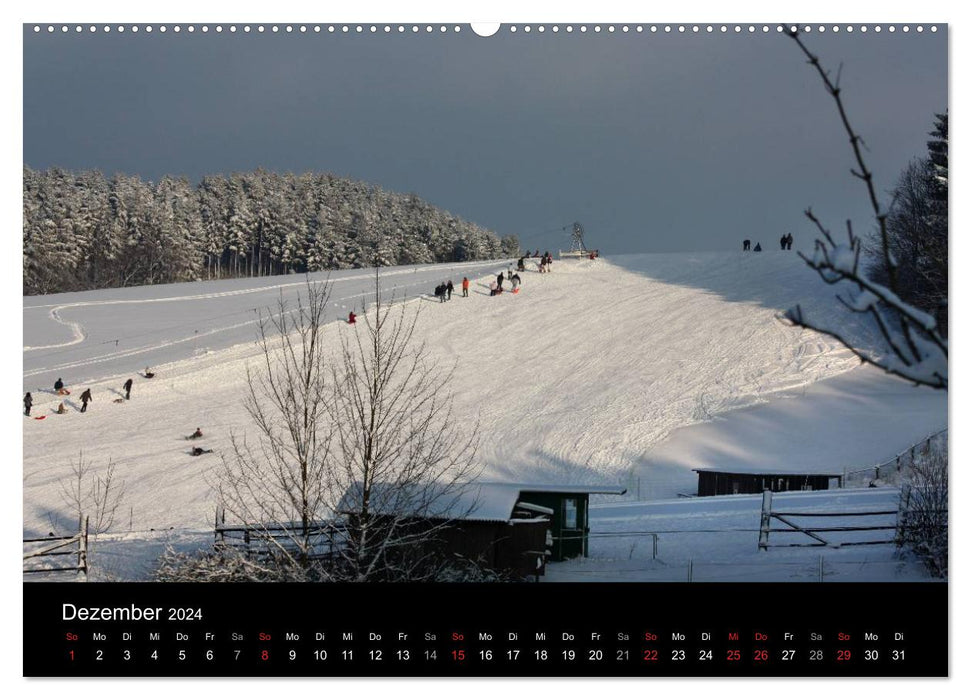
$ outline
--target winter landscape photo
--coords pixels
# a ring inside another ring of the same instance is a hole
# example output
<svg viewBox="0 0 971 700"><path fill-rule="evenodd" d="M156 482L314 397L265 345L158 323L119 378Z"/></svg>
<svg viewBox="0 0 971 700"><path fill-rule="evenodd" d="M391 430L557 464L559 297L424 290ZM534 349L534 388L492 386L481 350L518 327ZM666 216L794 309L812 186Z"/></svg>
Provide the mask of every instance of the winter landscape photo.
<svg viewBox="0 0 971 700"><path fill-rule="evenodd" d="M464 25L56 25L24 25L23 274L23 569L25 582L719 582L933 582L948 578L948 25L703 25L696 31L653 25L504 25L487 37Z"/></svg>

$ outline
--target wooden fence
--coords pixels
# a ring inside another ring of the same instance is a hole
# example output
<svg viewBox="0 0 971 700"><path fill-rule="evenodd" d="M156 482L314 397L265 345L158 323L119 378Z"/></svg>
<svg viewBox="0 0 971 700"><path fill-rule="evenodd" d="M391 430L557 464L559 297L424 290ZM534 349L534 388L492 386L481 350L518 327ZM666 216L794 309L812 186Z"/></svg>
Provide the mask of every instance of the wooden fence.
<svg viewBox="0 0 971 700"><path fill-rule="evenodd" d="M217 512L214 530L214 545L216 549L229 549L258 558L273 558L279 556L296 556L303 553L310 559L332 559L338 556L343 548L346 529L339 523L332 521L311 522L306 527L301 523L283 523L248 525L226 525L224 508Z"/></svg>
<svg viewBox="0 0 971 700"><path fill-rule="evenodd" d="M22 540L26 550L23 556L24 567L23 574L33 574L72 571L87 574L88 568L87 560L89 531L88 517L84 516L83 522L79 522L79 530L77 534L68 536L52 536L37 538L30 538ZM44 566L44 562L61 563L53 557L76 557L76 563L70 566L65 565L57 566ZM28 562L41 564L37 566L31 566Z"/></svg>
<svg viewBox="0 0 971 700"><path fill-rule="evenodd" d="M772 510L772 491L766 490L763 495L758 546L759 550L764 551L771 547L837 547L888 544L896 544L899 540L902 504L896 510L831 512L797 511L784 512ZM887 523L854 525L807 525L803 519L834 518L847 519L875 517L887 518ZM853 532L894 532L893 536L887 536L881 539L841 541L834 541L828 533L850 533ZM811 541L806 541L771 544L769 540L772 533L779 534L789 534L800 533ZM795 520L803 520L802 525Z"/></svg>
<svg viewBox="0 0 971 700"><path fill-rule="evenodd" d="M848 479L857 482L867 481L885 478L891 474L901 472L904 468L912 466L918 454L927 455L934 440L946 433L948 429L945 429L929 435L885 462L873 466L857 469L850 469L844 468L842 484L846 486Z"/></svg>

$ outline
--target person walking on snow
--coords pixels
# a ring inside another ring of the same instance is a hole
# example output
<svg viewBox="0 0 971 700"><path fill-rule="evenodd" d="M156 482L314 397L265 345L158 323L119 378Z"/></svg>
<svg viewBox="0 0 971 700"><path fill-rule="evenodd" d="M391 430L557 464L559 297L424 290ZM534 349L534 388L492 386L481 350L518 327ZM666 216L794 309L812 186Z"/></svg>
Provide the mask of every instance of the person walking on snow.
<svg viewBox="0 0 971 700"><path fill-rule="evenodd" d="M133 382L132 378L128 378L123 387L125 391L125 399L130 401L130 394Z"/></svg>
<svg viewBox="0 0 971 700"><path fill-rule="evenodd" d="M450 300L454 289L454 286L451 280L448 280L446 287L447 295L447 299Z"/></svg>
<svg viewBox="0 0 971 700"><path fill-rule="evenodd" d="M350 310L348 317L348 324L355 324L356 322L356 316L354 312Z"/></svg>
<svg viewBox="0 0 971 700"><path fill-rule="evenodd" d="M784 234L780 239L780 242L781 250L785 250L786 249L787 239L787 235Z"/></svg>
<svg viewBox="0 0 971 700"><path fill-rule="evenodd" d="M467 277L463 277L462 284L462 297L468 297L469 287L469 281Z"/></svg>
<svg viewBox="0 0 971 700"><path fill-rule="evenodd" d="M32 407L32 397L30 392L27 392L24 397L23 400L25 411L24 416L30 416L30 412Z"/></svg>
<svg viewBox="0 0 971 700"><path fill-rule="evenodd" d="M787 251L792 249L793 239L791 232L789 232L786 237L786 247Z"/></svg>
<svg viewBox="0 0 971 700"><path fill-rule="evenodd" d="M81 394L80 399L82 403L81 413L86 412L87 406L90 401L93 401L90 388L88 388Z"/></svg>
<svg viewBox="0 0 971 700"><path fill-rule="evenodd" d="M497 287L499 291L502 291L503 287L504 277L504 273L500 272L497 277Z"/></svg>

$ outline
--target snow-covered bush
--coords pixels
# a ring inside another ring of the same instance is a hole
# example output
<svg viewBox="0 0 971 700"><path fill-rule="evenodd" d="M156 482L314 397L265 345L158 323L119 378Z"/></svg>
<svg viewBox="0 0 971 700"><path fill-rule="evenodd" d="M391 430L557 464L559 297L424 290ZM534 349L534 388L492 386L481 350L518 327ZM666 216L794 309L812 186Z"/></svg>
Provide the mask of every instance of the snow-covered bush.
<svg viewBox="0 0 971 700"><path fill-rule="evenodd" d="M944 579L948 572L948 458L946 446L932 446L926 453L917 456L911 468L910 478L901 491L902 520L899 544L911 550L920 557L933 575Z"/></svg>

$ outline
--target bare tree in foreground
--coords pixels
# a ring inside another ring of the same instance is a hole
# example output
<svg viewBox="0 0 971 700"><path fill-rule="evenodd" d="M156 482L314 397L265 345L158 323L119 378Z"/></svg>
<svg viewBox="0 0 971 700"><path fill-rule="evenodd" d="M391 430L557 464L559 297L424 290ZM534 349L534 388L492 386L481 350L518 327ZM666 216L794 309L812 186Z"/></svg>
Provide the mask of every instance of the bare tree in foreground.
<svg viewBox="0 0 971 700"><path fill-rule="evenodd" d="M437 369L424 343L415 337L419 312L401 304L394 308L393 301L383 302L377 270L375 274L375 303L357 327L348 326L342 335L339 360L332 365L332 393L327 404L334 436L327 474L333 492L342 496L333 506L344 530L345 547L341 549L340 575L351 580L410 580L436 577L449 565L434 543L454 519L467 515L475 504L470 502L468 488L475 475L476 428L463 433L455 425L449 388L452 372Z"/></svg>
<svg viewBox="0 0 971 700"><path fill-rule="evenodd" d="M325 285L309 284L293 309L281 298L274 313L261 318L259 328L260 370L248 370L246 409L256 428L255 441L233 436L233 452L224 462L216 483L226 515L258 534L269 555L260 562L227 554L224 562L212 554L192 561L170 557L163 563L166 580L174 580L180 571L193 580L275 580L279 578L325 580L415 580L454 575L455 567L436 545L451 521L468 513L473 506L466 492L473 475L476 431L458 432L451 416L450 373L439 370L415 335L418 313L382 300L376 271L374 306L354 325L344 324L334 353L325 350L324 323L329 294Z"/></svg>
<svg viewBox="0 0 971 700"><path fill-rule="evenodd" d="M863 181L879 230L879 248L887 278L887 285L877 283L868 278L861 267L861 254L865 248L863 239L854 234L851 223L847 220L847 244L837 243L832 234L810 210L804 212L822 236L816 240L813 257L800 255L829 285L847 281L855 285L855 292L837 296L838 301L852 312L871 316L876 324L883 342L881 348L871 351L856 347L835 328L826 327L807 317L799 305L786 312L786 318L796 325L818 331L835 338L863 361L916 384L946 390L948 386L948 342L941 332L934 316L903 301L899 293L897 269L888 238L887 222L888 212L880 206L873 181L873 175L864 162L862 138L851 127L842 99L838 75L835 82L822 67L817 56L811 53L800 38L798 30L794 27L786 30L819 74L827 91L834 99L844 128L849 138L857 165L852 174Z"/></svg>
<svg viewBox="0 0 971 700"><path fill-rule="evenodd" d="M63 502L70 510L80 529L85 516L89 517L90 528L96 534L103 534L110 530L113 525L125 494L125 482L116 479L114 462L109 461L103 472L96 471L91 461L85 459L81 450L76 462L71 460L72 473L70 477L60 480L58 484Z"/></svg>
<svg viewBox="0 0 971 700"><path fill-rule="evenodd" d="M324 347L325 313L330 294L328 285L308 282L304 293L299 294L293 309L281 295L274 309L260 315L258 324L259 368L247 367L247 388L244 406L256 429L256 440L232 435L232 454L225 458L216 483L224 513L234 522L263 532L261 539L272 551L272 556L295 572L307 569L319 534L319 523L329 516L329 487L325 466L331 430L324 406L329 397L328 370Z"/></svg>

